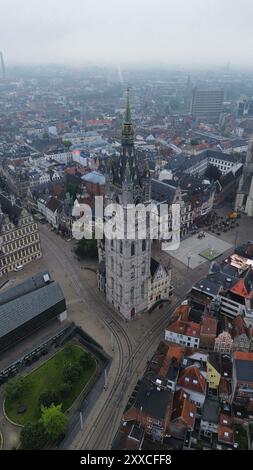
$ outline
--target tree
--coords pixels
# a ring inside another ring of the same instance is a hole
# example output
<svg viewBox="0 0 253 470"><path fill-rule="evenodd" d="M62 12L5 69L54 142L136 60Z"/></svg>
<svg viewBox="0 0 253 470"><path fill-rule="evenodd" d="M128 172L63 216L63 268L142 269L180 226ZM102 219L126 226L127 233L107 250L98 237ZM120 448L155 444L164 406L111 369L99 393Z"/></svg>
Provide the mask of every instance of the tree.
<svg viewBox="0 0 253 470"><path fill-rule="evenodd" d="M47 390L42 393L39 398L39 404L45 406L45 407L49 407L52 404L59 404L61 401L61 399L58 393L56 392Z"/></svg>
<svg viewBox="0 0 253 470"><path fill-rule="evenodd" d="M84 370L87 369L91 368L93 364L93 359L91 355L89 354L83 354L80 358L80 364L81 366Z"/></svg>
<svg viewBox="0 0 253 470"><path fill-rule="evenodd" d="M46 443L47 439L43 425L39 422L36 423L28 423L22 428L20 437L21 443L21 448L25 450L41 450Z"/></svg>
<svg viewBox="0 0 253 470"><path fill-rule="evenodd" d="M88 256L92 258L97 258L98 254L97 249L97 240L93 238L92 239L88 239L82 238L83 239L79 240L75 248L75 253L82 258L86 256Z"/></svg>
<svg viewBox="0 0 253 470"><path fill-rule="evenodd" d="M64 146L68 149L70 148L72 144L69 140L64 140L66 141L63 141Z"/></svg>
<svg viewBox="0 0 253 470"><path fill-rule="evenodd" d="M42 413L40 421L43 427L46 434L50 439L54 440L60 437L65 432L67 425L67 418L61 410L61 405L51 405L49 408L42 406Z"/></svg>
<svg viewBox="0 0 253 470"><path fill-rule="evenodd" d="M6 398L12 401L18 400L25 391L27 390L29 383L28 379L20 376L10 380L7 384L5 392L6 394Z"/></svg>
<svg viewBox="0 0 253 470"><path fill-rule="evenodd" d="M73 199L74 201L76 198L76 197L78 190L78 185L74 183L69 182L67 185L66 192L68 192Z"/></svg>
<svg viewBox="0 0 253 470"><path fill-rule="evenodd" d="M218 168L211 164L209 164L207 168L205 173L205 177L211 180L211 181L215 181L220 180L220 179L222 175L221 171Z"/></svg>
<svg viewBox="0 0 253 470"><path fill-rule="evenodd" d="M65 382L67 383L62 383L60 387L59 388L59 394L61 397L61 399L65 399L66 398L70 395L72 388L72 386L70 382Z"/></svg>
<svg viewBox="0 0 253 470"><path fill-rule="evenodd" d="M77 363L72 363L74 364L68 363L70 364L66 364L63 370L63 379L67 382L73 383L77 382L80 378L82 374L82 370L81 366Z"/></svg>

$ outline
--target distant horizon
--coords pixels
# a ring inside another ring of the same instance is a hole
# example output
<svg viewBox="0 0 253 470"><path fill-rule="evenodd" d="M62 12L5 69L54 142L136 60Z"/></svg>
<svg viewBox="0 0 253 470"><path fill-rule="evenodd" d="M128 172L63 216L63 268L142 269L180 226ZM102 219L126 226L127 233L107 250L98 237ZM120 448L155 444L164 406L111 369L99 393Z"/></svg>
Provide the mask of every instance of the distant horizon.
<svg viewBox="0 0 253 470"><path fill-rule="evenodd" d="M4 53L4 51L0 51L3 52L4 61L7 69L22 68L54 68L58 69L63 68L76 70L97 68L100 69L117 69L121 68L124 70L157 70L187 73L191 71L194 72L222 72L227 73L244 71L249 72L253 72L253 64L245 65L237 63L207 63L203 64L171 63L142 63L128 62L124 63L110 62L89 62L91 61L77 63L79 62L72 63L67 61L63 62L21 62L15 61L9 62Z"/></svg>

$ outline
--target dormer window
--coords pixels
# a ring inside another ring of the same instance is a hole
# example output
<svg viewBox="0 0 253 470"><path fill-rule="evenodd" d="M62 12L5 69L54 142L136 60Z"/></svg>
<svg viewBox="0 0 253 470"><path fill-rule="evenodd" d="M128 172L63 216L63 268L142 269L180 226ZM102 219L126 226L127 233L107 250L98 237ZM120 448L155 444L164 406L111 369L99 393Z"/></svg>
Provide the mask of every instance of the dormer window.
<svg viewBox="0 0 253 470"><path fill-rule="evenodd" d="M135 244L133 241L131 244L131 256L134 256L135 254Z"/></svg>

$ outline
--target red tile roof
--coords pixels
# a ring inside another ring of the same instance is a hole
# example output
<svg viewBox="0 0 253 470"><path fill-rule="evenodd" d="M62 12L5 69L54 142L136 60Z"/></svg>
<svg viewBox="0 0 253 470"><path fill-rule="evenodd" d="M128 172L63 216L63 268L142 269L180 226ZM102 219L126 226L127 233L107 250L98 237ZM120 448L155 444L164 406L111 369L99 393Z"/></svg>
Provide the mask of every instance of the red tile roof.
<svg viewBox="0 0 253 470"><path fill-rule="evenodd" d="M220 442L224 442L232 444L234 443L234 432L232 428L220 425L218 428L218 439Z"/></svg>
<svg viewBox="0 0 253 470"><path fill-rule="evenodd" d="M201 334L206 335L216 336L217 328L217 320L214 318L208 315L204 315L202 320L201 327Z"/></svg>
<svg viewBox="0 0 253 470"><path fill-rule="evenodd" d="M206 393L206 381L205 379L200 372L199 368L198 367L193 365L185 368L180 373L177 385L183 388L189 389L189 390L204 394Z"/></svg>
<svg viewBox="0 0 253 470"><path fill-rule="evenodd" d="M174 318L179 319L179 318L184 321L188 321L189 317L189 305L187 304L183 304L176 308L175 312L174 313Z"/></svg>
<svg viewBox="0 0 253 470"><path fill-rule="evenodd" d="M242 316L240 315L238 315L233 321L232 337L235 338L238 336L240 336L242 334L246 334L248 337L249 339L250 335L250 330L245 323L245 322Z"/></svg>
<svg viewBox="0 0 253 470"><path fill-rule="evenodd" d="M178 320L175 321L167 326L166 330L169 331L187 336L198 338L200 337L200 325L194 322L190 322Z"/></svg>
<svg viewBox="0 0 253 470"><path fill-rule="evenodd" d="M195 419L197 408L193 403L191 403L189 394L180 389L175 392L173 399L173 405L172 410L171 421L180 419L182 421L186 424L188 428L193 429L194 427Z"/></svg>
<svg viewBox="0 0 253 470"><path fill-rule="evenodd" d="M233 418L231 416L221 413L220 415L220 419L219 421L221 426L230 427L232 427L233 423Z"/></svg>
<svg viewBox="0 0 253 470"><path fill-rule="evenodd" d="M231 393L231 387L229 382L223 377L221 377L218 389L220 395L224 395L229 396Z"/></svg>
<svg viewBox="0 0 253 470"><path fill-rule="evenodd" d="M178 345L170 345L167 351L166 355L163 360L159 371L158 373L163 377L167 377L167 375L171 362L171 361L174 357L177 361L179 365L180 363L184 353L184 348Z"/></svg>
<svg viewBox="0 0 253 470"><path fill-rule="evenodd" d="M240 278L236 284L230 289L230 293L231 292L240 296L246 299L252 299L253 297L253 290L250 292L248 292L245 286L244 279L242 278Z"/></svg>
<svg viewBox="0 0 253 470"><path fill-rule="evenodd" d="M251 352L246 352L236 351L238 352L234 352L234 359L238 360L249 361L253 361L253 352L249 353Z"/></svg>

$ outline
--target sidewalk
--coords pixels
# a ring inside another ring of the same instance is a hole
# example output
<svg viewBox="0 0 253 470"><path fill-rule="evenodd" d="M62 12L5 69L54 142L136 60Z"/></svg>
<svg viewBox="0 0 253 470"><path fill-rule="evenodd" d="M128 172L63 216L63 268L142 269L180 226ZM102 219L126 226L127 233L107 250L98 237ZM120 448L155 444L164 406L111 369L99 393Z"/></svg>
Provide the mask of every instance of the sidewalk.
<svg viewBox="0 0 253 470"><path fill-rule="evenodd" d="M3 439L3 450L12 450L16 449L19 445L20 441L20 433L22 428L18 426L16 426L12 424L5 418L3 410L4 395L4 391L2 390L1 389L0 396L0 428L2 433Z"/></svg>

